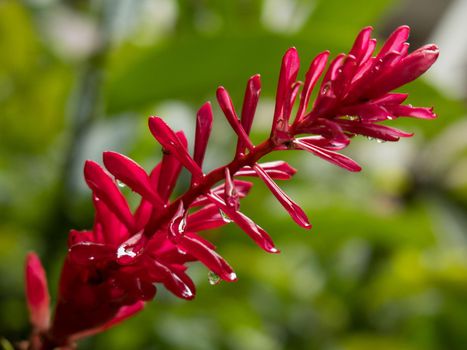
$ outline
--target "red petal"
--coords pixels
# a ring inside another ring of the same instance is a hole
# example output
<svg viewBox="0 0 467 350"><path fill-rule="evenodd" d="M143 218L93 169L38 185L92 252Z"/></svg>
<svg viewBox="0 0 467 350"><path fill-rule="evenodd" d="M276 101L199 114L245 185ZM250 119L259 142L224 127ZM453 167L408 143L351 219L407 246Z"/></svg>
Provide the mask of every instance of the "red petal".
<svg viewBox="0 0 467 350"><path fill-rule="evenodd" d="M329 55L329 51L325 51L316 56L311 63L309 68L306 74L305 81L301 94L299 108L297 114L297 118L296 123L299 122L305 113L306 110L309 103L310 96L314 88L326 65Z"/></svg>
<svg viewBox="0 0 467 350"><path fill-rule="evenodd" d="M182 164L177 157L173 154L164 152L160 166L151 173L150 178L152 183L157 183L157 190L164 202L168 201L174 189L182 168ZM187 141L185 136L183 132L180 131L175 134L185 149L187 151ZM163 176L159 176L162 172Z"/></svg>
<svg viewBox="0 0 467 350"><path fill-rule="evenodd" d="M248 136L241 123L238 118L233 106L233 104L229 95L225 88L221 86L217 90L217 99L219 104L229 123L235 132L238 136L242 143L244 143L248 149L253 150L254 146Z"/></svg>
<svg viewBox="0 0 467 350"><path fill-rule="evenodd" d="M283 161L274 161L270 162L260 163L260 165L265 172L272 178L278 180L288 180L296 173L296 169L290 166L287 162ZM235 173L235 176L250 176L257 177L258 175L253 168L247 166L240 169L240 170Z"/></svg>
<svg viewBox="0 0 467 350"><path fill-rule="evenodd" d="M284 123L281 124L283 125L277 125L277 129L278 131L287 133L289 128L289 122L293 106L294 106L297 95L298 97L298 92L300 88L303 84L301 81L298 81L293 83L286 100L286 102L283 109L283 113Z"/></svg>
<svg viewBox="0 0 467 350"><path fill-rule="evenodd" d="M177 209L177 210L172 218L169 223L169 229L168 236L170 240L175 243L178 243L180 239L183 235L185 231L186 225L186 215L188 214L185 209L181 200Z"/></svg>
<svg viewBox="0 0 467 350"><path fill-rule="evenodd" d="M157 117L149 117L149 127L151 132L156 139L162 146L165 149L169 152L173 153L177 158L196 178L200 178L203 176L203 172L196 162L191 158L186 149L180 141L180 140L175 133L161 118Z"/></svg>
<svg viewBox="0 0 467 350"><path fill-rule="evenodd" d="M435 62L439 55L439 48L435 45L432 44L421 47L404 58L392 69L385 74L385 79L381 78L381 82L374 89L371 94L371 96L378 96L408 83L417 78L430 68L433 63Z"/></svg>
<svg viewBox="0 0 467 350"><path fill-rule="evenodd" d="M94 265L92 264L113 260L115 257L115 250L108 246L104 244L95 243L91 242L81 242L69 248L68 255L71 261L76 264L83 265Z"/></svg>
<svg viewBox="0 0 467 350"><path fill-rule="evenodd" d="M299 69L300 64L298 54L296 48L289 48L283 57L276 96L276 100L273 123L273 132L282 122L284 109L287 99L289 95L289 91L296 79Z"/></svg>
<svg viewBox="0 0 467 350"><path fill-rule="evenodd" d="M369 40L367 49L360 62L359 63L360 66L364 65L370 58L372 55L376 47L377 42L376 39L373 39Z"/></svg>
<svg viewBox="0 0 467 350"><path fill-rule="evenodd" d="M383 140L388 141L398 141L400 137L409 137L413 136L413 134L405 132L404 131L378 124L370 124L339 120L339 123L342 127L345 130L352 133Z"/></svg>
<svg viewBox="0 0 467 350"><path fill-rule="evenodd" d="M212 107L209 101L200 108L197 114L197 118L194 149L194 154L193 159L199 166L201 169L207 146L212 127L213 119Z"/></svg>
<svg viewBox="0 0 467 350"><path fill-rule="evenodd" d="M433 108L415 107L410 106L412 105L394 105L396 106L392 106L388 107L392 112L394 115L399 116L405 116L423 119L434 119L438 116L433 112Z"/></svg>
<svg viewBox="0 0 467 350"><path fill-rule="evenodd" d="M180 241L178 246L185 251L195 257L207 267L218 275L224 280L229 281L235 281L237 277L234 271L224 259L213 250L206 245L201 241L189 236L184 236Z"/></svg>
<svg viewBox="0 0 467 350"><path fill-rule="evenodd" d="M393 116L387 109L380 105L375 103L368 102L368 103L353 105L339 110L339 114L345 116L352 116L359 117L363 119L378 120L385 120L389 117Z"/></svg>
<svg viewBox="0 0 467 350"><path fill-rule="evenodd" d="M194 299L195 294L194 283L187 284L175 271L173 271L167 266L155 260L151 260L151 264L149 267L149 274L156 278L156 282L162 282L166 288L178 297L188 300Z"/></svg>
<svg viewBox="0 0 467 350"><path fill-rule="evenodd" d="M149 221L150 218L153 211L153 207L152 205L149 201L142 199L140 204L136 210L134 215L135 225L135 232L138 232L142 230Z"/></svg>
<svg viewBox="0 0 467 350"><path fill-rule="evenodd" d="M361 171L361 168L356 162L349 158L336 152L330 151L320 147L314 145L299 139L294 140L294 144L297 148L308 151L319 157L339 166L350 171L354 172Z"/></svg>
<svg viewBox="0 0 467 350"><path fill-rule="evenodd" d="M84 242L95 242L94 232L92 231L86 231L70 230L68 237L68 247L70 247L79 243ZM101 242L97 242L95 243L99 243Z"/></svg>
<svg viewBox="0 0 467 350"><path fill-rule="evenodd" d="M108 151L103 153L103 158L104 164L110 173L117 179L128 185L131 189L160 207L164 206L160 198L154 190L150 182L149 177L144 169L134 161L127 157L118 153Z"/></svg>
<svg viewBox="0 0 467 350"><path fill-rule="evenodd" d="M31 252L26 256L25 277L25 284L26 296L30 320L34 328L39 331L45 331L48 329L50 320L50 298L47 285L46 275L41 263L37 255Z"/></svg>
<svg viewBox="0 0 467 350"><path fill-rule="evenodd" d="M238 210L240 205L239 200L239 196L237 192L232 178L228 167L226 167L225 170L225 177L224 196L224 200L226 204L230 207L235 210Z"/></svg>
<svg viewBox="0 0 467 350"><path fill-rule="evenodd" d="M357 60L358 63L362 62L367 53L368 47L370 44L371 35L373 28L369 26L362 29L358 35L349 54L350 55L354 56Z"/></svg>
<svg viewBox="0 0 467 350"><path fill-rule="evenodd" d="M333 87L335 95L339 97L343 97L348 91L351 82L358 67L358 63L356 57L348 54L341 68L339 73L337 75L336 79L333 83Z"/></svg>
<svg viewBox="0 0 467 350"><path fill-rule="evenodd" d="M403 93L387 93L387 94L379 98L372 101L372 103L385 105L388 104L394 104L398 105L402 103L407 99L408 95L409 94Z"/></svg>
<svg viewBox="0 0 467 350"><path fill-rule="evenodd" d="M97 197L101 200L103 200L110 210L131 230L133 226L133 217L126 201L124 197L119 190L117 186L110 176L95 162L89 160L85 162L84 172L84 176L88 185Z"/></svg>
<svg viewBox="0 0 467 350"><path fill-rule="evenodd" d="M296 139L296 140L322 148L324 148L328 150L340 150L348 146L348 145L350 141L344 143L337 141L333 139L329 139L319 135L312 135L314 136L309 136L303 137Z"/></svg>
<svg viewBox="0 0 467 350"><path fill-rule="evenodd" d="M211 204L204 207L188 216L187 221L186 231L191 231L196 232L216 228L225 225L226 221L221 216L218 209L215 205Z"/></svg>
<svg viewBox="0 0 467 350"><path fill-rule="evenodd" d="M410 33L410 27L405 25L397 28L389 37L386 41L377 57L377 60L381 58L391 51L401 52L404 44L408 38Z"/></svg>
<svg viewBox="0 0 467 350"><path fill-rule="evenodd" d="M255 75L249 79L247 85L244 98L241 116L241 123L247 135L249 135L253 121L261 89L261 83L259 75ZM237 145L237 149L236 154L244 153L246 145L239 139Z"/></svg>
<svg viewBox="0 0 467 350"><path fill-rule="evenodd" d="M293 219L297 224L305 228L312 228L307 217L303 210L280 189L280 188L268 175L261 167L259 164L255 164L254 169L270 190Z"/></svg>
<svg viewBox="0 0 467 350"><path fill-rule="evenodd" d="M268 252L273 253L277 253L280 251L276 249L272 240L268 234L258 225L245 215L240 212L234 210L226 205L224 201L217 195L212 193L208 193L207 197L221 210L247 234L263 249Z"/></svg>
<svg viewBox="0 0 467 350"><path fill-rule="evenodd" d="M147 237L141 233L137 233L121 244L118 248L116 253L117 261L120 265L131 265L142 253L147 244Z"/></svg>
<svg viewBox="0 0 467 350"><path fill-rule="evenodd" d="M314 114L317 115L325 113L326 110L331 109L335 102L336 98L335 92L333 86L333 82L337 77L338 72L342 65L346 56L345 54L340 54L334 58L329 67L325 75L321 84L319 93L315 102L313 109Z"/></svg>
<svg viewBox="0 0 467 350"><path fill-rule="evenodd" d="M98 243L106 243L112 245L117 245L127 239L130 233L126 227L121 222L117 217L108 207L104 202L95 196L93 198L93 202L95 209L95 228L94 230L96 234L98 228L102 234L101 239L94 242Z"/></svg>

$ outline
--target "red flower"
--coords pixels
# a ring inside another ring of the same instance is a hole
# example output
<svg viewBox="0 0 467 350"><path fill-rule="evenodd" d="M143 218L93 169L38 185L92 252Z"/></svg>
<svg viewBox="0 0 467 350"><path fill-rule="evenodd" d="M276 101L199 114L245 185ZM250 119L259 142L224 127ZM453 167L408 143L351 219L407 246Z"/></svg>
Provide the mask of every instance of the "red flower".
<svg viewBox="0 0 467 350"><path fill-rule="evenodd" d="M378 123L405 115L429 120L435 117L431 109L402 105L408 95L390 91L411 81L428 69L438 56L437 46L429 45L408 54L408 27L400 27L391 35L377 56L372 57L376 41L370 38L371 28L365 28L358 36L349 54L338 55L325 72L329 52L320 53L311 63L304 82L296 81L300 61L295 48L289 49L283 57L270 138L255 146L249 136L261 89L260 76L256 75L248 80L240 118L225 87L218 87L217 100L225 116L238 138L234 160L206 174L203 170L203 162L212 126L213 116L210 102L204 104L198 112L193 157L188 151L187 141L183 132L175 132L159 117L149 117L149 129L163 149L162 161L148 173L133 160L114 152L104 152L103 160L106 170L93 161L87 161L84 168L84 177L93 194L95 213L94 227L89 231L70 231L68 249L61 276L57 303L53 323L49 326L49 300L44 272L36 255L28 255L26 275L28 303L32 322L37 335L35 349L47 349L68 345L76 339L105 330L138 312L155 296L158 284L162 284L177 297L190 300L195 296L195 285L186 272L189 262L199 261L226 282L235 281L237 277L230 265L216 252L216 247L201 236L200 231L217 228L232 221L260 247L271 254L279 252L268 233L240 210L240 200L248 194L252 184L237 178L248 176L259 177L297 224L305 228L311 227L305 212L273 180L289 180L296 170L283 161L260 163L262 157L276 150L294 149L305 150L350 171L359 171L361 166L338 152L348 145L352 137L358 134L389 141L412 135ZM183 166L192 174L190 188L175 200L170 198ZM116 181L123 183L142 197L139 206L132 212ZM309 110L311 92L324 72L317 98ZM297 96L300 100L295 119L291 122L291 115Z"/></svg>

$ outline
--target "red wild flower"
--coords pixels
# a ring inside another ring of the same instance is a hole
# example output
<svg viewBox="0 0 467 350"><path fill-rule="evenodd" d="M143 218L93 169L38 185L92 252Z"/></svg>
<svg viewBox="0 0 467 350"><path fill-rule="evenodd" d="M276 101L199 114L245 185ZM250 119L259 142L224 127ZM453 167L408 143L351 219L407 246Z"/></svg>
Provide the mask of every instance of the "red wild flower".
<svg viewBox="0 0 467 350"><path fill-rule="evenodd" d="M415 107L403 104L408 95L391 91L417 78L435 62L439 52L435 45L427 45L408 54L408 26L397 28L375 56L376 39L371 39L371 28L363 28L349 53L337 55L326 69L329 54L326 50L313 59L303 81L296 81L300 65L296 48L289 49L284 56L280 73L270 138L255 146L249 136L261 89L260 78L257 74L248 80L240 118L226 89L219 86L216 99L238 139L233 161L206 174L203 170L203 162L212 127L213 115L210 102L204 104L197 113L193 156L189 153L187 140L183 132L176 132L159 117L149 117L149 129L162 148L162 160L148 173L132 159L114 152L104 152L103 160L106 170L93 161L87 161L84 168L84 177L93 194L95 219L92 231L70 231L68 242L68 253L64 262L53 320L49 323L49 300L44 272L37 257L32 254L28 256L26 274L27 297L35 336L31 341L31 349L49 349L68 346L78 339L104 330L139 312L155 295L159 283L179 298L192 299L195 295L195 285L186 272L189 262L199 261L222 280L230 282L238 279L232 268L217 252L214 245L201 236L200 232L233 222L261 248L270 253L279 252L269 234L240 210L240 200L248 194L252 184L239 177L259 177L297 224L305 228L311 227L305 212L277 185L276 180L289 180L296 170L283 161L260 163L262 157L276 150L304 150L350 171L360 171L360 165L338 152L346 147L356 134L390 141L413 135L379 123L404 116L426 119L436 118L431 108ZM190 188L176 199L171 196L183 166L192 176ZM133 213L116 182L121 182L141 196L140 204ZM323 74L316 100L310 104L310 95ZM293 105L299 100L296 115L292 118Z"/></svg>

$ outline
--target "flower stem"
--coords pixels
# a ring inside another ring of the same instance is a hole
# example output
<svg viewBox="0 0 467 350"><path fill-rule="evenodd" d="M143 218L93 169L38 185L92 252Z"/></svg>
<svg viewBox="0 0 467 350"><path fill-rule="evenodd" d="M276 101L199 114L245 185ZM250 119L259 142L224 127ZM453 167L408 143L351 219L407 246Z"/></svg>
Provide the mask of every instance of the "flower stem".
<svg viewBox="0 0 467 350"><path fill-rule="evenodd" d="M213 170L204 176L200 182L195 184L184 194L171 203L166 209L159 214L153 217L144 230L144 234L148 239L156 232L157 228L171 219L179 206L179 203L182 202L186 208L198 197L208 192L214 185L225 177L225 169L228 168L231 174L235 174L240 169L245 166L252 166L259 160L266 155L272 152L276 147L271 138L269 138L257 146L251 151L246 154L234 159L232 162Z"/></svg>

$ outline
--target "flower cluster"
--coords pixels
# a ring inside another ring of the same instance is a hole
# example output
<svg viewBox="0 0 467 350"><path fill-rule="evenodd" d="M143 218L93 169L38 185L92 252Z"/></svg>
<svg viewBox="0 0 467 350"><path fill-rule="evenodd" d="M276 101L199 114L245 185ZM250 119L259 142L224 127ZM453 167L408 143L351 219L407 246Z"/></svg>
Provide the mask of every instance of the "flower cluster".
<svg viewBox="0 0 467 350"><path fill-rule="evenodd" d="M431 109L402 105L408 95L391 91L415 79L427 70L438 57L436 45L427 45L409 54L407 40L409 28L405 26L396 29L375 56L376 39L371 39L371 28L363 28L349 53L338 55L326 69L329 52L321 53L312 61L303 81L297 81L299 59L295 48L289 49L283 57L270 138L255 146L249 136L261 89L260 78L257 74L248 80L240 117L224 87L217 89L217 100L227 120L238 137L234 158L231 162L208 173L203 172L203 160L212 128L213 116L210 102L205 104L198 110L193 154L189 154L187 140L182 131L175 132L159 117L149 117L149 129L163 150L162 160L148 173L134 161L118 153L104 152L103 160L106 170L94 161L87 161L84 168L84 177L93 194L95 221L91 231L70 231L68 242L68 253L63 267L53 321L49 322L49 299L44 272L37 257L32 253L27 258L26 284L31 320L35 330L31 343L32 349L48 349L71 346L76 339L104 330L141 310L146 302L154 298L158 283L178 297L191 300L195 295L195 285L186 272L189 262L200 261L218 278L230 282L237 278L232 268L216 251L216 247L200 235L202 231L217 228L233 221L262 249L271 253L279 252L265 230L239 210L240 200L248 194L252 184L239 178L259 177L296 223L305 228L312 227L304 211L276 184L276 180L288 180L294 175L295 169L283 161L260 163L262 157L276 150L304 150L351 171L360 171L360 165L338 152L347 146L354 135L362 135L387 141L394 141L412 135L379 123L403 116L427 119L436 118ZM174 199L170 197L183 167L191 173L191 185L184 194ZM124 184L142 197L139 205L133 213L119 187L119 182ZM314 103L310 103L311 94L324 72ZM298 97L298 107L294 109Z"/></svg>

